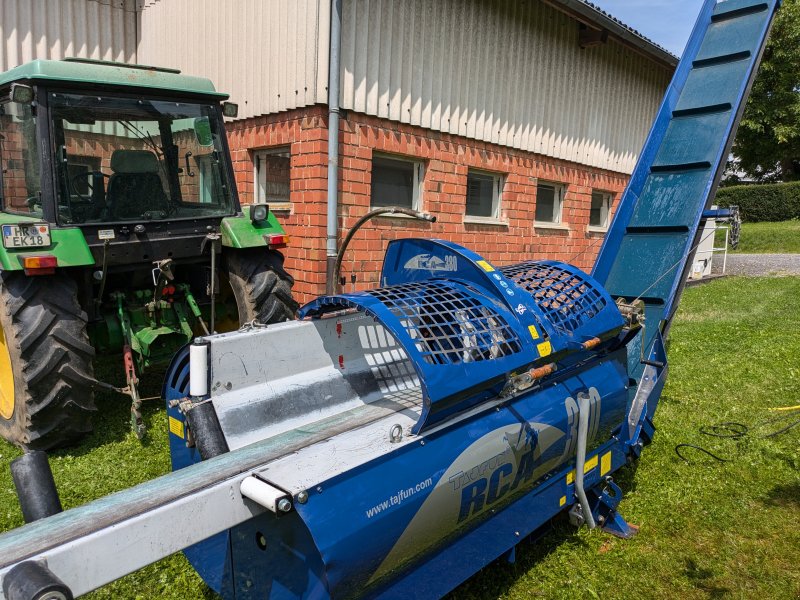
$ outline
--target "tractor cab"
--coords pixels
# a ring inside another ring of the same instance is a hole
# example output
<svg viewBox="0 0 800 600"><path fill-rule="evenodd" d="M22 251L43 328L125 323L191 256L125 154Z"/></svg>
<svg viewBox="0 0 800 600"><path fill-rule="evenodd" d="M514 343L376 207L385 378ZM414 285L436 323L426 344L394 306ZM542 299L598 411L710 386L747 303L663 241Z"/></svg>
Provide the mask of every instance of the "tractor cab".
<svg viewBox="0 0 800 600"><path fill-rule="evenodd" d="M177 71L135 66L70 60L66 61L35 61L7 72L0 83L4 100L0 108L0 160L2 164L2 209L6 212L43 221L53 228L80 228L96 260L102 259L100 249L109 238L142 247L140 252L111 253L109 264L151 260L163 253L175 258L196 253L194 246L159 252L159 242L204 235L223 218L235 216L239 208L223 123L223 109L235 115L235 105L219 102L228 97L215 91L207 80L181 75ZM9 230L6 248L29 248L43 245L37 230Z"/></svg>
<svg viewBox="0 0 800 600"><path fill-rule="evenodd" d="M293 318L297 304L291 296L292 277L284 270L281 252L288 238L267 205L255 205L244 215L239 204L223 117L236 117L236 107L206 79L184 75L175 70L80 59L58 61L36 60L0 75L0 304L12 308L0 318L0 436L25 448L44 449L69 443L89 431L94 389L114 388L131 395L133 429L143 435L137 386L144 369L170 360L175 352L199 333L231 329L255 320L264 324ZM93 374L94 354L122 354L126 387L97 382Z"/></svg>

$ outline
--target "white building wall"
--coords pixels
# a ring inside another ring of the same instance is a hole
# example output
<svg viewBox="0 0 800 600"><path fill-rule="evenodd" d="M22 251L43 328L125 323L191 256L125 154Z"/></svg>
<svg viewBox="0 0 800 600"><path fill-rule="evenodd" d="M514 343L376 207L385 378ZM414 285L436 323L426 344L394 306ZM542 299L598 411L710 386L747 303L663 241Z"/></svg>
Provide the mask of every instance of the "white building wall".
<svg viewBox="0 0 800 600"><path fill-rule="evenodd" d="M244 118L283 111L327 102L330 0L139 0L140 9L138 59L139 63L180 69L187 74L210 77L218 90L231 94L231 101L239 104L239 117Z"/></svg>
<svg viewBox="0 0 800 600"><path fill-rule="evenodd" d="M585 50L578 47L578 22L539 0L343 0L342 63L342 108L619 172L630 173L670 76L669 69L614 41ZM242 118L327 103L330 0L0 0L1 64L3 71L32 59L76 56L179 68L186 73L209 77L239 105Z"/></svg>
<svg viewBox="0 0 800 600"><path fill-rule="evenodd" d="M0 47L0 70L4 71L34 59L60 59L66 57L76 57L125 62L136 62L136 0L0 0L0 34L3 43Z"/></svg>
<svg viewBox="0 0 800 600"><path fill-rule="evenodd" d="M344 0L342 43L342 107L351 110L619 172L630 173L671 76L669 69L615 42L581 50L578 43L578 22L540 1L500 0Z"/></svg>

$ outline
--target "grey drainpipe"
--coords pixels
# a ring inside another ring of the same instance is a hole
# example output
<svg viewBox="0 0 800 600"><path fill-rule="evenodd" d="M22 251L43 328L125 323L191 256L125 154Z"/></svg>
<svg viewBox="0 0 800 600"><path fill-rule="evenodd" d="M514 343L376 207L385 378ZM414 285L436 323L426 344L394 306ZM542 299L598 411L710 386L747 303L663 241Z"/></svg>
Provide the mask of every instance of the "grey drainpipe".
<svg viewBox="0 0 800 600"><path fill-rule="evenodd" d="M326 294L331 295L336 293L337 284L334 280L335 266L338 247L338 202L339 130L339 111L341 30L342 0L331 0L330 37L328 100L329 109L328 140L327 204L326 282Z"/></svg>

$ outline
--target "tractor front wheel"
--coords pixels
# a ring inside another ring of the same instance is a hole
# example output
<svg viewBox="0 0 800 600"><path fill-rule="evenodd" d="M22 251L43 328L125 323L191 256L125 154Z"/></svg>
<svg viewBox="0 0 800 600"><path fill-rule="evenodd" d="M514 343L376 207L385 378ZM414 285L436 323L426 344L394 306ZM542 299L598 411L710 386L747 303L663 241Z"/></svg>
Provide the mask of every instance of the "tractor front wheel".
<svg viewBox="0 0 800 600"><path fill-rule="evenodd" d="M92 384L94 380L92 361L95 354L87 336L87 319L78 302L76 283L64 274L41 277L29 277L20 272L7 272L0 275L0 436L24 449L43 450L66 445L91 431L90 416L95 409Z"/></svg>
<svg viewBox="0 0 800 600"><path fill-rule="evenodd" d="M294 319L298 304L293 298L291 290L294 283L293 278L283 268L284 256L279 252L262 248L253 248L229 251L225 256L228 278L235 297L238 310L240 325L253 320L263 324L267 324Z"/></svg>

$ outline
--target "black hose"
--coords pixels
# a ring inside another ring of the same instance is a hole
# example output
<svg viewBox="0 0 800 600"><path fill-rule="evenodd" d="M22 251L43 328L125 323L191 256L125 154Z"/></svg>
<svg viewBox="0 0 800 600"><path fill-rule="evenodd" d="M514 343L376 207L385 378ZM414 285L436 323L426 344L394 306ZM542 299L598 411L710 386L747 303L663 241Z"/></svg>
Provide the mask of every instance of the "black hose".
<svg viewBox="0 0 800 600"><path fill-rule="evenodd" d="M334 280L334 291L339 284L340 270L344 254L350 242L355 234L366 222L375 217L384 214L403 214L421 220L432 222L436 222L436 216L406 208L394 206L373 209L361 217L350 230L344 239L337 253L333 276Z"/></svg>
<svg viewBox="0 0 800 600"><path fill-rule="evenodd" d="M796 418L796 415L786 414L761 421L752 426L736 422L723 422L708 426L704 426L699 429L700 434L707 436L728 439L739 440L749 436L764 439L772 438L787 432L800 424L800 419ZM677 455L686 462L691 463L681 451L682 448L690 448L703 452L719 462L730 462L730 459L723 458L697 445L683 443L675 446L674 450ZM752 436L752 432L757 429L769 424L786 422L791 419L795 419L777 430L758 436Z"/></svg>

